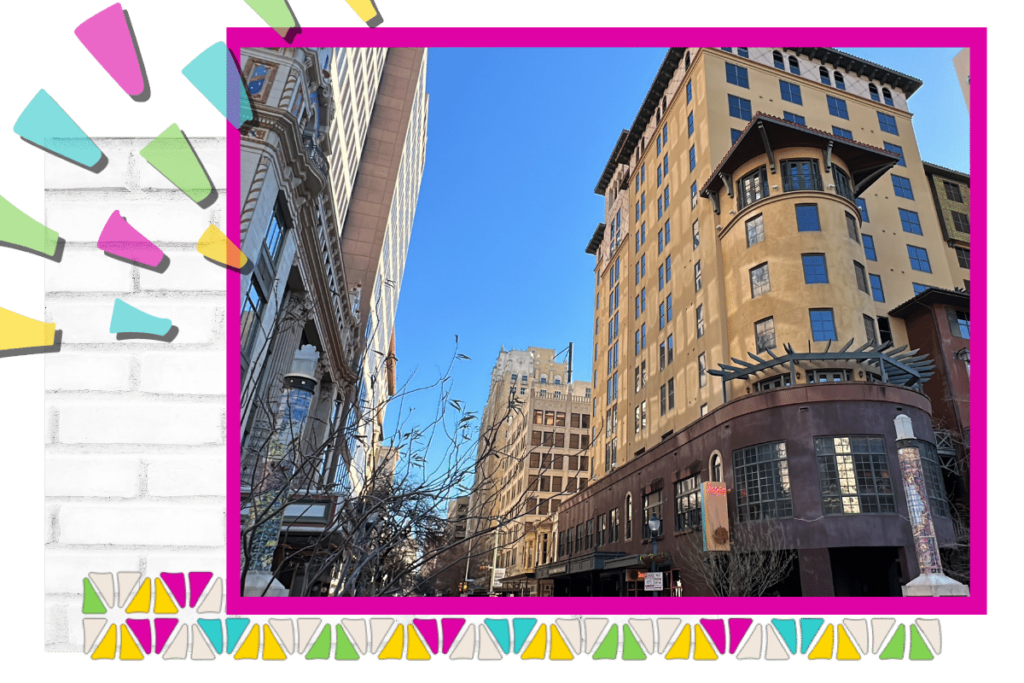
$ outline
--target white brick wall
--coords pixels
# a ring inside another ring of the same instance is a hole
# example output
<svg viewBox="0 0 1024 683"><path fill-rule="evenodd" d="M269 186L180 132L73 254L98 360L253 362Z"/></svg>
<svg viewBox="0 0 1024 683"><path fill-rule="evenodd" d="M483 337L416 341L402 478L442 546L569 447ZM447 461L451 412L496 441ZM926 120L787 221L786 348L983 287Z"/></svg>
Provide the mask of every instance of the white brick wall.
<svg viewBox="0 0 1024 683"><path fill-rule="evenodd" d="M142 571L152 576L161 571L224 571L225 307L226 272L197 253L193 245L211 222L222 228L226 159L223 139L192 140L221 195L213 208L202 209L150 168L137 152L150 140L108 139L97 141L111 161L98 176L51 157L45 161L46 223L68 241L61 264L46 263L46 319L63 331L61 352L45 357L46 420L44 533L45 545L45 646L51 652L81 649L82 579L90 572ZM94 246L105 222L115 209L171 258L167 272L159 274L107 257ZM180 331L171 343L143 340L119 341L108 331L114 301L118 297L156 316L170 318Z"/></svg>

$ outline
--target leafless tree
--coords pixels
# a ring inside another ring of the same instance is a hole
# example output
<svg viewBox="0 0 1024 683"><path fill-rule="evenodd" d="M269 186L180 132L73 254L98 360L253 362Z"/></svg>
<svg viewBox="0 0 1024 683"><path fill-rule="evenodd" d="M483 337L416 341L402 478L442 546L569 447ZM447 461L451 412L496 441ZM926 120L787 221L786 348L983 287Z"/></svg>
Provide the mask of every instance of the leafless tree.
<svg viewBox="0 0 1024 683"><path fill-rule="evenodd" d="M689 579L705 586L718 597L756 597L766 595L789 575L794 565L795 552L785 547L782 529L772 518L731 525L729 551L704 551L700 542L695 539L687 538L685 543L677 543L672 550L680 552L682 570Z"/></svg>

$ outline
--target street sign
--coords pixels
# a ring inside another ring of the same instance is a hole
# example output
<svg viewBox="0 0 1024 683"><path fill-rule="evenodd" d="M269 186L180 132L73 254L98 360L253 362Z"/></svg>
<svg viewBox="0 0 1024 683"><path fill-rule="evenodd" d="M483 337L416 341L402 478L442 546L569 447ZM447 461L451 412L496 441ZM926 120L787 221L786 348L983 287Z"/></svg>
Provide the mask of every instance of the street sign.
<svg viewBox="0 0 1024 683"><path fill-rule="evenodd" d="M644 591L663 591L663 572L647 572L645 578Z"/></svg>

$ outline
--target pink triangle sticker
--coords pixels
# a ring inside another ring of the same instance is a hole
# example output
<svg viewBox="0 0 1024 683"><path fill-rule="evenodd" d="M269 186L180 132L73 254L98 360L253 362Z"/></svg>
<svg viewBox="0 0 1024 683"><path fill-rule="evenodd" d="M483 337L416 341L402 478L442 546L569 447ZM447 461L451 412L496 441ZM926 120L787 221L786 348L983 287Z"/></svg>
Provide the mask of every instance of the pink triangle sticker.
<svg viewBox="0 0 1024 683"><path fill-rule="evenodd" d="M145 80L135 44L126 15L120 3L116 3L86 20L75 29L75 34L93 56L126 93L133 97L142 95L146 89Z"/></svg>
<svg viewBox="0 0 1024 683"><path fill-rule="evenodd" d="M185 580L184 573L161 573L160 576L166 586L169 590L180 607L184 608L186 603Z"/></svg>
<svg viewBox="0 0 1024 683"><path fill-rule="evenodd" d="M734 655L743 638L750 627L753 620L749 618L729 618L729 653Z"/></svg>
<svg viewBox="0 0 1024 683"><path fill-rule="evenodd" d="M441 620L442 637L443 645L443 653L447 654L454 643L458 635L461 631L466 621L464 618L446 618Z"/></svg>
<svg viewBox="0 0 1024 683"><path fill-rule="evenodd" d="M189 607L194 608L206 587L209 583L213 575L212 572L189 572Z"/></svg>
<svg viewBox="0 0 1024 683"><path fill-rule="evenodd" d="M155 652L160 655L165 645L177 626L178 622L177 618L155 618L154 623L156 635L155 642L156 646Z"/></svg>
<svg viewBox="0 0 1024 683"><path fill-rule="evenodd" d="M413 619L414 624L433 654L438 654L438 636L437 621L433 619Z"/></svg>
<svg viewBox="0 0 1024 683"><path fill-rule="evenodd" d="M725 654L725 624L723 619L701 619L700 623L716 647L719 653Z"/></svg>
<svg viewBox="0 0 1024 683"><path fill-rule="evenodd" d="M114 255L131 261L154 267L159 266L164 258L164 253L148 239L135 229L121 216L119 211L114 211L108 219L97 242L97 248Z"/></svg>
<svg viewBox="0 0 1024 683"><path fill-rule="evenodd" d="M139 643L143 651L147 654L151 653L151 647L152 643L151 639L150 622L148 619L126 619L126 624L132 632Z"/></svg>

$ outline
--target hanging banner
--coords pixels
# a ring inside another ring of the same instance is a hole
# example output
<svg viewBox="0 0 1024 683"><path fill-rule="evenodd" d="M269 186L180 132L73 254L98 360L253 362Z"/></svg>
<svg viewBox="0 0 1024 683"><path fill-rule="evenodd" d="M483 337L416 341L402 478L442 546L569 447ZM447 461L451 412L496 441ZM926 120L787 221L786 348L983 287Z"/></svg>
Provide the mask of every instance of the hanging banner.
<svg viewBox="0 0 1024 683"><path fill-rule="evenodd" d="M705 551L727 551L731 550L726 486L719 482L703 482L701 486L701 499L703 546Z"/></svg>

